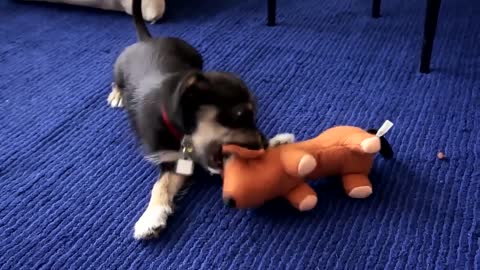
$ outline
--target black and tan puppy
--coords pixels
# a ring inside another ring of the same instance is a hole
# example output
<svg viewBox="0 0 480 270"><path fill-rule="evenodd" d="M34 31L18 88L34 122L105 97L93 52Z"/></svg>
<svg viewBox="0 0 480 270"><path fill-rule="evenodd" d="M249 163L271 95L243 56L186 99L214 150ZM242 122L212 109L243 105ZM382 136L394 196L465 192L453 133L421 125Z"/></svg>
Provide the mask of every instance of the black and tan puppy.
<svg viewBox="0 0 480 270"><path fill-rule="evenodd" d="M266 147L268 143L255 124L255 99L243 81L231 73L221 72L207 72L203 70L203 59L197 50L181 39L168 37L160 38L152 38L142 18L141 0L134 0L132 7L138 42L126 48L119 56L114 65L114 82L107 102L113 107L126 107L131 124L144 148L147 158L160 167L161 174L153 187L149 203L145 211L135 225L134 238L141 239L155 237L166 225L168 216L173 212L173 200L191 171L192 164L197 164L204 168L217 173L222 167L221 144L230 143L245 145L255 148Z"/></svg>

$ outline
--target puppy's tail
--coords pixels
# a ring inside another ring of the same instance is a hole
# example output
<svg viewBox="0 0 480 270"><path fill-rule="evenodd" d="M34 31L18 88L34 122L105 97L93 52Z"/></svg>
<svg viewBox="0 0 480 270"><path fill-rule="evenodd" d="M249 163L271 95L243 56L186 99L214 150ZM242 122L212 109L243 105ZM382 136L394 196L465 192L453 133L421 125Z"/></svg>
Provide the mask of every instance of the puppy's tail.
<svg viewBox="0 0 480 270"><path fill-rule="evenodd" d="M384 136L381 136L380 139L381 146L380 153L384 159L388 160L392 158L393 158L394 154L393 150L391 146L387 140ZM376 134L378 130L376 129L370 129L366 131L371 134Z"/></svg>
<svg viewBox="0 0 480 270"><path fill-rule="evenodd" d="M142 7L142 0L132 0L132 12L134 20L134 22L137 34L137 37L139 41L144 41L150 39L151 39L151 35L146 26L145 22L143 18Z"/></svg>

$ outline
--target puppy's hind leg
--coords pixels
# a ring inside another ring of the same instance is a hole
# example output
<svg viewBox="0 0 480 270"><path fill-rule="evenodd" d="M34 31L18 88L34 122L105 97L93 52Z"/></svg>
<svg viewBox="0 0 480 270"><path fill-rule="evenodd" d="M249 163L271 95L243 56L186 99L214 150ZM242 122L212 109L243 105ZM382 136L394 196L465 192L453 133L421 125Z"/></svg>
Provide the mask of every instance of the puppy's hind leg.
<svg viewBox="0 0 480 270"><path fill-rule="evenodd" d="M134 238L138 240L153 238L159 236L158 235L166 226L169 215L173 213L173 201L175 196L182 187L185 181L186 177L167 171L168 172L163 172L154 185L151 194L150 200L146 210L145 211L136 223L134 229Z"/></svg>
<svg viewBox="0 0 480 270"><path fill-rule="evenodd" d="M111 87L111 91L107 99L108 104L113 108L119 108L123 107L123 101L122 92L120 88L114 83L112 83Z"/></svg>

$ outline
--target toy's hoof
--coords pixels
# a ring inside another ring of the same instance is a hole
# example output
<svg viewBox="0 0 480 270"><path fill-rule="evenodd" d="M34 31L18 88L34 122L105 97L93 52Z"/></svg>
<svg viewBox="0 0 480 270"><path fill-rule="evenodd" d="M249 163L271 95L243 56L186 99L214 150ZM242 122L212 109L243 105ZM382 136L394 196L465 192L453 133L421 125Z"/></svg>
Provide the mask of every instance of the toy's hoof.
<svg viewBox="0 0 480 270"><path fill-rule="evenodd" d="M349 197L359 199L361 199L369 197L372 193L372 188L369 186L362 186L354 188L348 193Z"/></svg>
<svg viewBox="0 0 480 270"><path fill-rule="evenodd" d="M299 210L302 211L308 211L312 209L316 206L317 202L318 201L317 196L311 195L309 195L301 201L299 205Z"/></svg>
<svg viewBox="0 0 480 270"><path fill-rule="evenodd" d="M312 155L306 154L308 155L304 155L301 159L298 166L298 173L300 177L304 177L312 172L316 167L317 163L315 159Z"/></svg>
<svg viewBox="0 0 480 270"><path fill-rule="evenodd" d="M381 145L380 138L376 137L371 137L373 138L369 138L362 141L361 145L364 152L367 153L373 154L379 152L381 149Z"/></svg>

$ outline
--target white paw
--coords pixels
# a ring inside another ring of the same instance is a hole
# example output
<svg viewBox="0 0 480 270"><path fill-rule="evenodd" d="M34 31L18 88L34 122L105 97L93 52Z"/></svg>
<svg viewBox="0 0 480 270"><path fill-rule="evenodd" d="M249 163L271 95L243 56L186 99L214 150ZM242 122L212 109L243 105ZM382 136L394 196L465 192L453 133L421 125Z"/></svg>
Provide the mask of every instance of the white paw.
<svg viewBox="0 0 480 270"><path fill-rule="evenodd" d="M172 208L169 206L154 206L146 209L146 210L136 223L134 227L134 238L138 240L145 239L149 239L158 236L159 232L165 228L167 221L168 217L172 212Z"/></svg>
<svg viewBox="0 0 480 270"><path fill-rule="evenodd" d="M279 134L278 134L269 140L269 146L272 147L273 147L284 144L293 143L295 140L295 135L291 133L281 133Z"/></svg>
<svg viewBox="0 0 480 270"><path fill-rule="evenodd" d="M123 107L123 100L122 95L120 91L116 86L115 84L112 84L112 89L107 99L108 104L113 108L119 108Z"/></svg>
<svg viewBox="0 0 480 270"><path fill-rule="evenodd" d="M142 2L142 11L144 20L152 23L153 24L158 20L162 18L164 14L165 10L165 0L145 0L143 1Z"/></svg>

